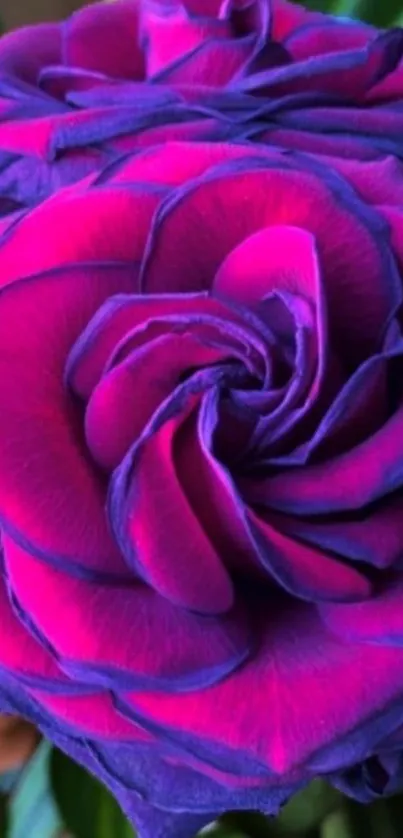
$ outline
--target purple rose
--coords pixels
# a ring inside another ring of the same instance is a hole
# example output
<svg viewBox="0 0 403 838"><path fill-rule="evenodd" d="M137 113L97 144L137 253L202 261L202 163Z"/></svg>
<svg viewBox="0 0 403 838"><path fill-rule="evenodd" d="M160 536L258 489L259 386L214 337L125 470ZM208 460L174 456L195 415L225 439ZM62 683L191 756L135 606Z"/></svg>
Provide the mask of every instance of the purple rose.
<svg viewBox="0 0 403 838"><path fill-rule="evenodd" d="M401 155L403 74L401 65L403 30L382 32L361 23L347 23L280 0L188 0L182 3L165 0L121 0L115 3L98 3L81 10L64 23L33 26L9 34L0 40L0 213L33 205L62 187L94 173L123 154L154 143L171 140L253 140L302 151L351 159L375 159L387 153Z"/></svg>
<svg viewBox="0 0 403 838"><path fill-rule="evenodd" d="M345 162L337 169L310 156L239 144L164 143L111 164L96 180L68 187L17 220L3 220L0 243L0 369L2 408L0 415L0 513L3 553L0 599L0 708L21 712L110 786L143 838L190 838L198 829L226 809L259 809L273 814L291 793L321 774L363 801L399 785L403 718L403 545L402 236L403 177L394 161Z"/></svg>

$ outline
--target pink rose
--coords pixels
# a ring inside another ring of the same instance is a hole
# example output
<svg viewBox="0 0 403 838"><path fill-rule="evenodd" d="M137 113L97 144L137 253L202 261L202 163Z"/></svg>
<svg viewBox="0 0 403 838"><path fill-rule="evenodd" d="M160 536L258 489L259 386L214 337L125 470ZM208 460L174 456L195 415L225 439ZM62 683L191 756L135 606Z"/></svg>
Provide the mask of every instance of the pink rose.
<svg viewBox="0 0 403 838"><path fill-rule="evenodd" d="M321 774L362 800L387 792L402 781L393 753L400 745L403 719L402 438L401 212L403 187L400 165L393 160L333 164L260 146L168 142L111 164L97 179L66 188L17 220L3 220L0 248L0 372L2 403L0 418L0 520L3 533L3 579L0 590L0 709L19 711L107 783L144 838L188 838L225 809L259 809L273 814L290 793Z"/></svg>
<svg viewBox="0 0 403 838"><path fill-rule="evenodd" d="M183 3L158 0L120 0L114 3L97 3L83 9L62 24L35 25L9 34L0 39L0 213L33 205L62 187L98 171L121 155L156 142L172 140L257 141L303 151L352 159L376 159L386 153L401 156L402 117L401 112L403 31L380 32L366 25L310 12L282 0L187 0Z"/></svg>

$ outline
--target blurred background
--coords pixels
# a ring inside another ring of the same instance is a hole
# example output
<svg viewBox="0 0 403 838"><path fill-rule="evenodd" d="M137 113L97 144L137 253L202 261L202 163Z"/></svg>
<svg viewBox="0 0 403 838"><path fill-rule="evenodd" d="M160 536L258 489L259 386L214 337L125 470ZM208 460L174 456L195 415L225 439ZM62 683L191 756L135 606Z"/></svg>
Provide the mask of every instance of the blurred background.
<svg viewBox="0 0 403 838"><path fill-rule="evenodd" d="M0 16L2 23L4 29L11 29L25 24L54 19L60 19L67 16L81 5L79 0L0 0Z"/></svg>
<svg viewBox="0 0 403 838"><path fill-rule="evenodd" d="M134 838L134 833L112 798L100 784L40 737L34 728L21 719L0 716L0 838ZM256 813L229 814L219 823L211 825L205 833L205 838L313 838L403 838L403 797L396 796L387 801L380 801L369 807L361 806L348 800L322 782L316 782L287 805L279 818L269 821ZM64 18L83 5L79 0L0 0L0 31L8 31L27 24ZM304 5L343 16L357 17L383 27L403 25L403 0L305 0Z"/></svg>

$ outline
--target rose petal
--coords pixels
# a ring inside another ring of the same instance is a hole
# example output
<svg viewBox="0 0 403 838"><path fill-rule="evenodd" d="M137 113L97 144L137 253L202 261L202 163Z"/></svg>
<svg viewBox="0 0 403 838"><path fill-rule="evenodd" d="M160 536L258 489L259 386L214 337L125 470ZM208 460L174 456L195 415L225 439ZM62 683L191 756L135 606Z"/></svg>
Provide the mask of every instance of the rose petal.
<svg viewBox="0 0 403 838"><path fill-rule="evenodd" d="M324 25L328 18L322 14L309 10L304 7L288 1L289 0L277 0L272 4L271 13L271 36L273 40L280 42L293 35L294 31L298 31L300 27L314 24L316 23Z"/></svg>
<svg viewBox="0 0 403 838"><path fill-rule="evenodd" d="M369 160L379 157L381 152L379 148L380 144L377 139L375 143L373 138L351 134L325 134L318 131L305 132L297 129L283 128L273 124L264 132L255 128L251 130L246 138L254 139L255 136L259 141L272 144L276 146L319 155L332 155L342 159Z"/></svg>
<svg viewBox="0 0 403 838"><path fill-rule="evenodd" d="M61 28L59 24L50 23L21 28L2 36L0 43L0 72L12 76L16 75L21 79L34 84L42 67L47 65L56 63L60 60L61 48Z"/></svg>
<svg viewBox="0 0 403 838"><path fill-rule="evenodd" d="M115 689L151 689L176 691L204 687L225 677L248 656L250 641L242 614L237 610L219 618L203 618L173 606L142 583L106 586L71 577L33 558L9 538L4 538L5 560L11 586L22 613L28 615L40 637L45 637L59 659L61 668L74 679L85 680L87 684ZM60 601L69 619L60 620Z"/></svg>
<svg viewBox="0 0 403 838"><path fill-rule="evenodd" d="M221 88L228 84L240 74L254 54L255 36L251 36L235 40L216 39L202 43L192 51L154 76L152 80L172 85L194 85L215 88Z"/></svg>
<svg viewBox="0 0 403 838"><path fill-rule="evenodd" d="M173 321L174 334L167 333L147 340L144 335L144 344L132 351L126 359L105 374L96 387L92 394L86 410L85 425L87 443L93 457L104 469L111 470L117 467L134 441L138 438L155 411L179 384L188 371L217 363L226 359L224 351L203 343L198 336L186 332L183 324L181 331Z"/></svg>
<svg viewBox="0 0 403 838"><path fill-rule="evenodd" d="M330 554L296 540L283 533L274 526L269 517L249 509L248 520L261 563L280 585L295 596L311 601L350 602L368 598L372 590L372 586L365 576Z"/></svg>
<svg viewBox="0 0 403 838"><path fill-rule="evenodd" d="M106 188L97 190L80 192L78 188L71 192L63 190L23 217L21 223L11 226L1 243L1 266L0 287L20 278L68 263L99 261L125 261L134 263L132 269L135 275L136 264L141 257L153 213L161 198L160 193L139 187L128 190ZM46 229L46 248L38 246L42 239ZM64 235L67 228L70 236Z"/></svg>
<svg viewBox="0 0 403 838"><path fill-rule="evenodd" d="M377 30L364 23L352 21L348 23L336 19L324 18L315 23L311 23L295 30L286 38L285 43L295 61L302 61L316 55L326 55L333 52L342 52L366 46L377 36Z"/></svg>
<svg viewBox="0 0 403 838"><path fill-rule="evenodd" d="M293 469L256 484L255 490L250 484L248 490L248 501L260 502L269 507L292 514L322 514L361 509L367 505L400 488L403 482L402 441L403 417L403 409L401 405L394 415L374 434L348 451L323 463L310 465L300 469Z"/></svg>
<svg viewBox="0 0 403 838"><path fill-rule="evenodd" d="M310 90L343 97L351 100L360 99L375 82L380 81L397 67L402 56L403 46L403 33L397 29L380 33L366 48L359 48L309 57L304 60L291 63L286 66L262 71L236 81L236 89L245 92L256 92L267 95L286 95L292 93L305 93Z"/></svg>
<svg viewBox="0 0 403 838"><path fill-rule="evenodd" d="M216 165L247 156L251 152L248 148L241 145L237 146L226 143L207 143L197 142L190 144L186 144L186 155L182 143L173 141L157 145L112 164L107 173L109 182L116 183L131 183L142 182L160 184L174 187L186 183L190 180L198 177ZM265 149L257 149L256 153L266 157Z"/></svg>
<svg viewBox="0 0 403 838"><path fill-rule="evenodd" d="M197 386L203 386L206 378L213 383L223 374L217 369L194 376L167 401L160 416L156 414L114 475L111 483L110 512L114 532L129 562L158 592L177 605L208 614L215 614L229 610L234 600L233 588L230 578L214 545L191 506L182 488L176 466L176 449L187 442L180 435L180 428L192 411L198 408L199 397L194 395ZM183 539L184 531L188 536Z"/></svg>
<svg viewBox="0 0 403 838"><path fill-rule="evenodd" d="M401 562L403 554L403 501L399 498L385 498L375 508L370 508L366 516L360 516L360 520L353 521L342 517L340 521L320 523L320 519L310 521L282 516L278 525L287 532L309 544L318 546L323 550L327 549L351 561L359 561L383 570Z"/></svg>
<svg viewBox="0 0 403 838"><path fill-rule="evenodd" d="M226 20L215 17L208 17L204 12L202 17L190 15L183 6L178 5L162 9L157 6L150 6L146 4L143 10L142 19L142 25L143 47L146 53L147 65L147 75L151 76L163 70L168 65L212 39L230 38L231 33L229 24Z"/></svg>
<svg viewBox="0 0 403 838"><path fill-rule="evenodd" d="M348 604L325 604L320 607L320 613L328 628L344 641L377 644L384 646L394 646L402 648L403 644L403 582L397 578L386 584L385 588L367 602Z"/></svg>
<svg viewBox="0 0 403 838"><path fill-rule="evenodd" d="M315 108L299 107L283 112L279 118L280 124L286 128L296 129L303 132L322 132L326 134L331 134L345 133L345 127L348 123L348 137L356 136L365 141L370 141L373 145L386 153L396 154L399 148L398 144L403 126L403 117L400 111L372 108L331 106L332 108L319 106Z"/></svg>
<svg viewBox="0 0 403 838"><path fill-rule="evenodd" d="M26 685L35 686L60 685L67 680L60 671L49 653L20 622L12 609L8 596L4 580L0 577L0 621L1 625L0 640L0 669L8 671ZM65 684L66 691L68 688L66 682Z"/></svg>
<svg viewBox="0 0 403 838"><path fill-rule="evenodd" d="M3 402L0 420L0 516L3 526L14 532L21 543L29 544L36 553L75 572L126 574L124 563L109 535L104 510L105 485L89 461L83 445L80 413L63 385L63 369L69 348L102 302L117 291L129 290L134 281L131 267L113 265L72 267L15 283L5 288L0 295L0 360Z"/></svg>
<svg viewBox="0 0 403 838"><path fill-rule="evenodd" d="M92 393L107 365L111 367L127 356L127 346L129 352L142 345L149 335L157 336L171 331L176 324L182 332L184 324L209 326L219 328L227 341L227 345L233 347L249 338L253 344L253 333L242 321L240 312L232 310L227 304L209 297L206 293L182 295L119 295L107 300L81 334L73 346L67 359L65 375L66 380L73 390L84 400L88 400ZM235 323L244 327L237 335L232 327ZM258 350L259 340L254 339ZM149 332L149 327L155 331Z"/></svg>
<svg viewBox="0 0 403 838"><path fill-rule="evenodd" d="M96 3L83 8L71 17L64 31L64 62L68 65L95 71L118 78L142 78L144 72L142 52L138 43L138 2L131 0L120 0L117 4Z"/></svg>
<svg viewBox="0 0 403 838"><path fill-rule="evenodd" d="M103 740L116 741L122 740L131 743L133 748L135 742L151 742L151 736L137 725L125 718L114 708L111 694L91 693L87 687L88 695L73 696L51 693L39 688L30 688L29 693L50 714L57 719L59 724L65 725L76 737L81 734L87 737L99 737Z"/></svg>
<svg viewBox="0 0 403 838"><path fill-rule="evenodd" d="M213 293L250 305L260 301L274 291L284 290L310 300L317 305L318 280L319 264L313 236L308 232L297 227L279 226L274 225L261 230L247 238L231 251L220 267L214 280Z"/></svg>
<svg viewBox="0 0 403 838"><path fill-rule="evenodd" d="M374 231L383 221L356 198L341 181L333 182L339 193L337 199L319 178L307 172L287 170L280 155L275 165L270 161L241 160L212 170L205 176L176 191L165 200L155 215L142 270L142 287L147 293L188 292L210 288L216 271L228 254L244 240L260 229L279 224L304 228L315 236L321 257L325 282L325 292L332 321L331 330L338 336L337 349L341 352L348 346L349 359L374 350L389 315L401 297L401 286L389 251L379 252L380 234ZM321 176L331 178L331 174L320 167ZM226 218L226 226L216 224L219 218ZM358 306L361 314L358 322L355 314ZM185 249L181 244L185 239L188 245ZM346 294L350 304L346 308Z"/></svg>
<svg viewBox="0 0 403 838"><path fill-rule="evenodd" d="M395 205L401 208L403 201L403 163L390 154L379 160L365 162L354 160L347 160L336 157L326 157L326 162L345 176L367 203L377 205Z"/></svg>
<svg viewBox="0 0 403 838"><path fill-rule="evenodd" d="M324 627L312 606L294 602L288 605L277 595L270 600L270 620L266 620L269 605L266 596L250 605L262 626L257 653L243 666L219 684L208 689L179 696L144 694L131 694L130 700L133 716L157 735L179 742L196 753L208 742L210 758L219 764L221 760L242 753L255 758L282 777L321 749L332 755L332 748L359 725L355 744L355 755L366 753L369 747L371 726L379 725L381 714L386 713L391 702L400 698L403 684L402 663L403 653L401 649L342 643ZM348 684L348 702L344 690L335 689L334 684Z"/></svg>

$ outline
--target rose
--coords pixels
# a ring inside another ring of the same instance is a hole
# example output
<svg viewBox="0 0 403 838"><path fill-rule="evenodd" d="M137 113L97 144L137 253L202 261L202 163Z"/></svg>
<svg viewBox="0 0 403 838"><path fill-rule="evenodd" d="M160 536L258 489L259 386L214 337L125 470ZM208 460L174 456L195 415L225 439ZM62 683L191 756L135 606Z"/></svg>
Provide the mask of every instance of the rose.
<svg viewBox="0 0 403 838"><path fill-rule="evenodd" d="M391 161L350 162L343 172L305 156L245 145L165 143L111 165L88 187L82 182L63 190L17 221L4 221L0 245L0 373L2 400L0 419L0 522L3 534L3 581L0 590L0 709L21 713L109 785L143 837L187 838L225 809L259 809L272 814L292 792L321 774L362 800L398 787L403 714L402 635L402 441L401 214L403 178Z"/></svg>
<svg viewBox="0 0 403 838"><path fill-rule="evenodd" d="M167 139L221 139L243 133L230 113L240 100L232 96L228 114L222 113L220 92L231 78L251 64L267 36L268 5L257 0L247 3L237 0L223 3L188 0L184 3L150 2L146 0L121 0L114 3L95 3L74 14L64 23L32 26L11 33L0 39L0 147L2 212L36 203L63 186L100 169L114 158L143 145ZM278 45L267 44L264 51L274 61Z"/></svg>
<svg viewBox="0 0 403 838"><path fill-rule="evenodd" d="M310 152L369 160L388 152L400 156L402 74L400 61L403 43L402 30L381 33L368 26L310 12L281 0L212 0L207 4L201 0L171 3L123 0L110 4L94 4L73 15L66 23L34 26L8 34L0 40L0 212L35 204L62 186L96 172L113 159L140 146L170 139L251 139Z"/></svg>
<svg viewBox="0 0 403 838"><path fill-rule="evenodd" d="M210 49L212 40L218 37L228 44L235 33L242 54L229 64L241 66L254 53L258 35L248 30L248 12L236 11L237 1L229 3L221 21L214 16L199 23L200 13L206 11L205 3L190 3L173 7L166 3L149 3L145 0L121 0L115 3L96 3L77 11L67 22L32 26L9 33L0 39L0 117L1 212L36 203L62 186L86 176L122 154L144 144L169 139L213 139L226 137L229 132L228 120L221 117L213 103L204 104L203 89L197 90L207 79L190 80L186 71L187 59L199 47ZM232 28L235 15L238 33ZM164 79L166 70L174 76ZM210 75L211 63L204 71ZM221 87L218 77L214 86Z"/></svg>

